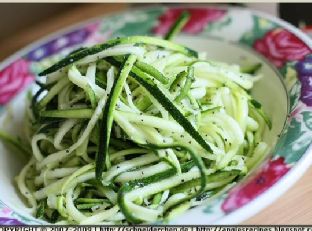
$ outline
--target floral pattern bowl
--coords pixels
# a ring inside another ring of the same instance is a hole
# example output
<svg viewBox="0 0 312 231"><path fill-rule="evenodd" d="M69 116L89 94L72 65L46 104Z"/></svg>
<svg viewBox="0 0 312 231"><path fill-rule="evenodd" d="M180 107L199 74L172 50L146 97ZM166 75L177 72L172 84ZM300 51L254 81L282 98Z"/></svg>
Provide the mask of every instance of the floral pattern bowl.
<svg viewBox="0 0 312 231"><path fill-rule="evenodd" d="M177 40L190 46L207 51L211 57L229 62L241 62L245 59L260 60L264 63L265 78L259 84L255 93L255 97L259 96L260 100L271 113L277 124L273 130L274 136L267 136L275 147L264 163L244 180L216 197L207 204L193 209L174 220L171 224L235 224L251 216L269 204L284 192L302 175L312 162L312 153L310 153L310 145L312 141L312 42L306 35L290 25L280 20L261 13L239 8L219 8L207 6L185 8L172 6L165 6L133 10L97 19L70 28L50 36L42 41L32 44L3 62L0 67L0 128L7 128L6 117L15 115L14 121L20 119L22 113L11 113L24 108L23 98L25 91L36 78L36 74L58 60L64 55L81 46L86 46L104 41L112 37L134 35L138 34L159 35L166 33L172 24L183 10L187 10L191 15L190 19L183 29L182 34ZM20 166L15 166L16 161L0 143L0 179L1 183L0 192L0 225L44 224L44 222L34 218L27 212L14 189L13 178ZM261 96L266 88L266 96Z"/></svg>

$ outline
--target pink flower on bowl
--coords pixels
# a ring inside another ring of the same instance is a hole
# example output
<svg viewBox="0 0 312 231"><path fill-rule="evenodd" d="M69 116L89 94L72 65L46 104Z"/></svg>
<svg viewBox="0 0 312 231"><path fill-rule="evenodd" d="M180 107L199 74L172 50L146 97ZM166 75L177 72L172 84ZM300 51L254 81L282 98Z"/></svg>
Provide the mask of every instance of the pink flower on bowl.
<svg viewBox="0 0 312 231"><path fill-rule="evenodd" d="M275 183L283 176L287 173L290 167L286 165L283 157L276 158L278 159L268 161L263 167L259 173L250 179L249 179L247 183L234 188L229 192L229 194L223 203L221 207L224 212L228 213L233 211L241 207L249 202L265 191L269 188Z"/></svg>
<svg viewBox="0 0 312 231"><path fill-rule="evenodd" d="M8 216L8 215L12 213L12 210L10 208L6 207L4 207L4 208L0 210L0 215Z"/></svg>
<svg viewBox="0 0 312 231"><path fill-rule="evenodd" d="M189 20L183 29L184 32L192 34L196 34L202 32L205 27L208 23L217 21L223 17L226 11L225 10L210 8L173 8L166 10L166 12L159 17L159 22L157 26L153 28L154 33L163 35L167 33L170 28L173 24L178 18L183 11L189 12L190 16Z"/></svg>
<svg viewBox="0 0 312 231"><path fill-rule="evenodd" d="M4 105L10 101L17 93L34 80L35 76L29 72L29 62L23 59L19 59L13 63L8 66L0 72L0 105Z"/></svg>
<svg viewBox="0 0 312 231"><path fill-rule="evenodd" d="M302 41L292 33L284 29L278 28L279 29L274 29L268 32L261 38L255 41L253 45L256 50L262 54L271 61L272 61L275 66L279 68L283 66L286 62L291 61L298 61L303 59L307 54L311 53L311 49Z"/></svg>

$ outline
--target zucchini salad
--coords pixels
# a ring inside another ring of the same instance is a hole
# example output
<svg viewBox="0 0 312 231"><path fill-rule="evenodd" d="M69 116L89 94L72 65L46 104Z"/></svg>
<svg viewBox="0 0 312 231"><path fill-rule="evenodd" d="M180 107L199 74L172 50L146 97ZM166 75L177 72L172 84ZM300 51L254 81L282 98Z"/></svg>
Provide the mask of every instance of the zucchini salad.
<svg viewBox="0 0 312 231"><path fill-rule="evenodd" d="M184 13L164 38L144 36L136 36L111 39L102 44L76 50L41 73L37 83L39 90L29 98L30 107L26 108L26 140L25 144L5 133L0 133L0 137L29 155L29 160L16 178L17 188L35 217L55 224L127 224L167 222L184 212L199 205L207 203L214 197L228 189L263 160L270 148L263 140L264 131L271 128L271 122L259 103L250 94L253 85L260 77L256 74L259 64L243 68L237 65L231 65L206 59L204 55L171 41L187 20L188 15Z"/></svg>

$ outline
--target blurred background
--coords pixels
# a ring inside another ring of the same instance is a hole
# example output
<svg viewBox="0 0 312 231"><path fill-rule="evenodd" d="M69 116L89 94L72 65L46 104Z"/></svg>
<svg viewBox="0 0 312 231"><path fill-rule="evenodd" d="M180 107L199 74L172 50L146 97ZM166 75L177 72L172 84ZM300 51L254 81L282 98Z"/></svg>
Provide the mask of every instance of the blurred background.
<svg viewBox="0 0 312 231"><path fill-rule="evenodd" d="M151 5L144 3L118 3L114 4L108 3L93 3L89 4L83 3L0 3L0 13L1 17L0 24L1 31L0 36L0 61L19 49L43 36L58 30L64 27L78 22L84 20L116 11L123 10L131 7ZM232 3L227 5L232 5L251 8L268 13L272 15L280 17L308 33L312 34L312 19L312 3Z"/></svg>

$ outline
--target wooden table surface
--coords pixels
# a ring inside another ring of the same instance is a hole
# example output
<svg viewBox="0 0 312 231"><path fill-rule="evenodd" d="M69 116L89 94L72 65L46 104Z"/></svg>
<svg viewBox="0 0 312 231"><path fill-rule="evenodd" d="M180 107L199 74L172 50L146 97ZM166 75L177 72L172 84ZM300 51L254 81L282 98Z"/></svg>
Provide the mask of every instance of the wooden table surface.
<svg viewBox="0 0 312 231"><path fill-rule="evenodd" d="M243 222L243 224L312 224L312 166L299 181L289 190L272 204L253 217ZM129 7L129 4L85 4L77 7L70 11L57 16L55 18L36 24L29 28L26 28L8 39L4 41L0 41L1 52L0 53L0 60L2 60L14 52L26 45L50 33L77 22L116 11L123 10Z"/></svg>

